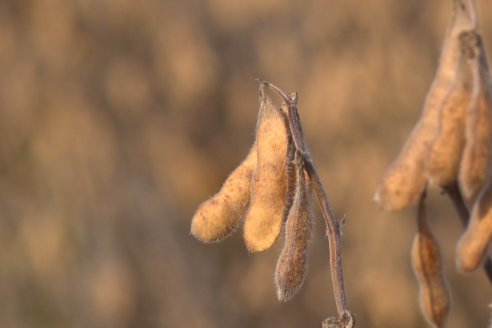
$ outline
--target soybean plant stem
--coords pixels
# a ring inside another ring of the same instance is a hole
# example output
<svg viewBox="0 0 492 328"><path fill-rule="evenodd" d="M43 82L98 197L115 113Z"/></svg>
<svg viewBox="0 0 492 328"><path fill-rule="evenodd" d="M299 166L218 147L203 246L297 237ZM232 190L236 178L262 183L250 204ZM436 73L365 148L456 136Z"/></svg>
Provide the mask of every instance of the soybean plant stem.
<svg viewBox="0 0 492 328"><path fill-rule="evenodd" d="M288 110L287 114L290 132L297 152L303 160L305 169L313 185L321 210L326 226L326 232L329 244L330 262L331 277L337 310L339 317L337 321L341 328L351 328L355 326L354 318L348 309L346 300L343 276L342 263L342 249L340 224L333 213L325 191L322 185L321 181L311 160L305 143L297 109L297 94L295 93L288 95L275 85L267 81L259 80L259 82L266 85L280 96L288 106Z"/></svg>
<svg viewBox="0 0 492 328"><path fill-rule="evenodd" d="M465 203L460 191L457 183L455 183L448 187L444 188L444 190L451 200L453 204L463 226L466 230L470 216L470 213ZM492 284L492 261L490 257L487 257L483 263L483 267L486 275L490 283Z"/></svg>

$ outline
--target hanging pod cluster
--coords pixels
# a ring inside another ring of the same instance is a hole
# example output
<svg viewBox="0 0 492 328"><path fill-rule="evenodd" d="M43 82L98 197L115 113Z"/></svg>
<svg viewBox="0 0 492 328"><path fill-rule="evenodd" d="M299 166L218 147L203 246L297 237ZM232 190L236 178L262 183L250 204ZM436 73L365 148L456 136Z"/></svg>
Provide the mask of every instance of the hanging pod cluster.
<svg viewBox="0 0 492 328"><path fill-rule="evenodd" d="M220 191L202 204L196 212L192 220L191 231L192 235L204 242L216 242L220 241L232 233L244 221L244 239L249 252L256 252L263 251L271 247L279 234L290 204L292 185L289 185L289 176L294 173L291 168L291 139L286 128L286 115L275 107L271 100L264 92L264 87L260 87L260 105L256 133L256 139L246 158L231 174L224 183Z"/></svg>
<svg viewBox="0 0 492 328"><path fill-rule="evenodd" d="M319 178L307 152L296 106L298 97L295 93L288 95L271 83L260 80L259 98L260 102L255 141L244 161L229 175L219 192L200 205L193 218L191 226L191 234L199 240L207 243L221 241L242 225L243 235L247 250L251 253L264 251L270 248L284 229L284 245L279 256L274 276L277 296L281 302L286 302L298 292L304 282L307 270L307 250L310 238L313 218L311 210L314 189L322 208L322 212L326 222L329 240L332 279L339 318L330 318L340 327L349 328L354 326L354 320L347 308L345 297L341 264L341 249L339 223L333 216ZM282 107L276 107L265 92L266 85L283 99Z"/></svg>
<svg viewBox="0 0 492 328"><path fill-rule="evenodd" d="M304 175L302 162L296 155L288 127L286 105L278 109L264 92L264 84L260 85L260 107L256 131L256 140L245 160L232 173L226 180L220 191L202 204L196 212L192 221L191 234L203 242L212 242L221 241L243 223L243 235L246 246L250 253L265 251L270 248L279 236L283 226L285 226L285 245L280 255L275 275L279 300L286 301L299 289L304 280L306 269L306 251L310 237L312 218L309 201L311 189L309 178Z"/></svg>
<svg viewBox="0 0 492 328"><path fill-rule="evenodd" d="M447 30L437 72L426 98L421 116L399 155L386 171L375 193L375 201L385 210L396 211L406 208L419 201L417 232L412 249L412 260L415 273L419 281L421 308L429 323L435 327L444 327L449 310L450 294L443 275L439 247L426 222L424 201L427 185L432 184L442 188L452 200L465 226L465 232L457 243L456 262L459 269L466 272L473 271L483 263L486 272L492 283L492 263L487 255L492 238L492 86L487 59L476 17L474 0L454 0L452 19Z"/></svg>

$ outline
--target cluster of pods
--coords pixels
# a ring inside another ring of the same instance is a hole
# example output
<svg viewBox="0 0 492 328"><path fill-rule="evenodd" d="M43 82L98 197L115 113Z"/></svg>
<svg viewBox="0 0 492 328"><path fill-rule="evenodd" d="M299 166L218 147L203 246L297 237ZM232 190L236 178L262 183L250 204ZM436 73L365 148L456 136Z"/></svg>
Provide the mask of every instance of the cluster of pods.
<svg viewBox="0 0 492 328"><path fill-rule="evenodd" d="M250 253L264 251L270 248L278 237L283 227L285 231L284 246L278 259L275 275L278 299L283 302L288 301L299 289L303 283L307 268L307 248L310 237L312 221L311 206L312 187L310 178L305 172L304 163L296 149L288 126L287 103L283 104L281 108L276 107L264 91L265 84L260 83L260 106L256 130L256 139L246 158L227 178L220 191L202 204L193 217L191 228L192 235L204 242L217 242L223 239L242 225L245 244Z"/></svg>
<svg viewBox="0 0 492 328"><path fill-rule="evenodd" d="M462 217L466 228L457 244L456 263L459 271L470 272L483 265L492 280L492 268L488 253L492 238L492 86L487 59L476 16L474 0L454 0L453 15L446 34L437 72L424 104L423 113L399 155L386 171L376 191L375 200L384 209L394 211L403 209L418 201L418 231L415 237L411 255L415 273L419 281L421 308L429 323L435 327L445 327L450 305L450 294L442 272L442 266L437 242L433 236L426 221L424 199L428 183L438 186L451 197Z"/></svg>

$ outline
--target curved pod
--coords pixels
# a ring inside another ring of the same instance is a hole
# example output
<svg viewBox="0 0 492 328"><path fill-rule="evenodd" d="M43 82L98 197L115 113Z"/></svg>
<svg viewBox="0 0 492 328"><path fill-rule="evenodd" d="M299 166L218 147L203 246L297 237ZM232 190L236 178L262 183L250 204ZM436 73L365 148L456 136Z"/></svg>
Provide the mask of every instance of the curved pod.
<svg viewBox="0 0 492 328"><path fill-rule="evenodd" d="M202 204L197 210L193 218L191 228L191 234L198 239L204 242L216 242L222 240L235 230L240 223L246 212L250 201L250 183L257 161L257 148L255 143L250 150L246 158L228 177L222 186L220 191Z"/></svg>

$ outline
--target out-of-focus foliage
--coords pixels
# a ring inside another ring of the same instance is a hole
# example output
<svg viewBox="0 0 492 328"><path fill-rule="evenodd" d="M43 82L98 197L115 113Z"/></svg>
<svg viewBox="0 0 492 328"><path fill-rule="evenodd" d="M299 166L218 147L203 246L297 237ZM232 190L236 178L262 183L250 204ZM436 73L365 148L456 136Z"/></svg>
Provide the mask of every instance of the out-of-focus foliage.
<svg viewBox="0 0 492 328"><path fill-rule="evenodd" d="M415 208L396 215L379 211L371 200L374 188L385 167L393 159L420 113L422 102L433 76L452 1L396 1L388 0L348 1L210 0L206 1L56 0L3 0L0 6L0 327L316 327L324 317L335 314L328 265L328 253L322 220L317 220L306 284L300 294L290 302L282 305L276 299L272 275L281 244L264 254L248 256L239 233L219 245L203 245L189 235L190 220L197 205L219 189L227 174L242 160L251 145L258 105L256 76L273 81L283 88L300 92L299 110L312 155L337 214L348 216L344 231L344 268L349 303L361 327L422 327L417 300L417 288L408 257L415 228ZM490 288L482 272L459 276L454 268L454 247L462 229L448 201L434 191L428 201L430 223L443 246L446 271L454 291L450 327L485 326L489 316ZM478 6L485 43L492 48L492 3L480 0Z"/></svg>

